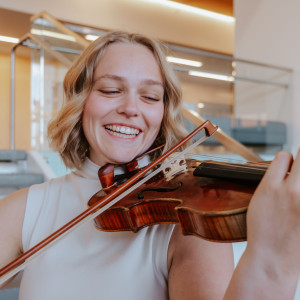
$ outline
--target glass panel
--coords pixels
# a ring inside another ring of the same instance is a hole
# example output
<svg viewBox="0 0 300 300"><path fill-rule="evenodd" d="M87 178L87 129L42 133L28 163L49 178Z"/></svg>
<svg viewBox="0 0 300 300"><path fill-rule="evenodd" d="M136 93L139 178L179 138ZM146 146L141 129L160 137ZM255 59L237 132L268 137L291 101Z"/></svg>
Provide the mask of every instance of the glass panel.
<svg viewBox="0 0 300 300"><path fill-rule="evenodd" d="M292 77L292 70L239 60L229 56L180 46L168 45L172 51L170 55L199 62L202 66L194 67L173 63L175 70L181 82L183 91L183 99L185 106L195 111L205 119L209 119L220 127L225 133L259 153L274 153L284 148L290 150L289 129L291 125L289 120L291 105L289 88ZM213 139L211 139L201 146L199 151L212 152L227 152L229 151ZM187 125L190 131L196 126L187 120Z"/></svg>
<svg viewBox="0 0 300 300"><path fill-rule="evenodd" d="M242 143L249 144L256 147L257 151L274 153L282 149L290 150L291 142L289 134L291 125L290 121L291 109L290 83L292 79L292 74L291 70L242 61L235 61L235 74L236 78L234 86L234 108L233 117L235 121L232 124L232 128L235 135Z"/></svg>
<svg viewBox="0 0 300 300"><path fill-rule="evenodd" d="M31 50L26 46L21 46L16 48L14 58L14 74L13 81L10 83L14 85L14 106L13 104L14 111L11 116L13 124L10 125L13 127L10 132L14 135L10 137L14 140L14 145L15 149L30 149L30 128L31 124L30 97L30 77L28 76L30 72L30 60Z"/></svg>
<svg viewBox="0 0 300 300"><path fill-rule="evenodd" d="M68 69L69 68L54 58L42 48L32 48L31 71L31 113L32 119L31 142L31 147L35 150L44 151L49 149L47 138L47 127L50 120L62 104L63 98L63 79Z"/></svg>
<svg viewBox="0 0 300 300"><path fill-rule="evenodd" d="M37 18L32 24L31 29L31 33L42 41L47 45L53 50L58 52L67 58L70 62L74 61L77 56L84 50L84 46L78 43L75 38L71 35L67 34L60 29L48 20L41 18Z"/></svg>
<svg viewBox="0 0 300 300"><path fill-rule="evenodd" d="M227 117L231 117L233 110L233 94L232 59L230 56L222 55L214 53L175 45L167 45L171 49L170 56L178 58L182 58L201 63L200 67L191 67L186 65L171 63L181 83L183 94L183 100L186 104L188 106L202 115L209 115Z"/></svg>

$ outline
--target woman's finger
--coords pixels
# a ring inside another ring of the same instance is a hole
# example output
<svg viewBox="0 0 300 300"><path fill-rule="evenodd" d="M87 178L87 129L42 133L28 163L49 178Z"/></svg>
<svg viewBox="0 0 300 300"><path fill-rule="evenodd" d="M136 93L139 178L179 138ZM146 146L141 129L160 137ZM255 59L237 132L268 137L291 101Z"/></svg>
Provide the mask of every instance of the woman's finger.
<svg viewBox="0 0 300 300"><path fill-rule="evenodd" d="M292 165L291 169L289 173L289 181L291 181L298 185L299 187L300 179L300 149L299 149L295 159Z"/></svg>
<svg viewBox="0 0 300 300"><path fill-rule="evenodd" d="M268 169L261 183L264 184L264 182L272 182L272 184L280 184L287 174L290 169L291 165L293 161L292 155L290 153L281 151L282 152L277 153L274 159ZM300 156L299 158L299 169L300 167Z"/></svg>

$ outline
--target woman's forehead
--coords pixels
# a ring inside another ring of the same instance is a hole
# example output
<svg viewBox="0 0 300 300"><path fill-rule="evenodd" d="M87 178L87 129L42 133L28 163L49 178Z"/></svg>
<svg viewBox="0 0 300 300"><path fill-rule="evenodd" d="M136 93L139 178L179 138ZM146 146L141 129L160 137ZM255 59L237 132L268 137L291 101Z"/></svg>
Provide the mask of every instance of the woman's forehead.
<svg viewBox="0 0 300 300"><path fill-rule="evenodd" d="M105 76L110 77L116 76L125 77L133 74L137 74L142 77L147 77L155 81L159 81L162 85L162 72L161 67L153 53L145 46L141 44L133 43L114 43L107 46L107 47L101 56L95 68L94 76L94 80L97 80L97 78Z"/></svg>

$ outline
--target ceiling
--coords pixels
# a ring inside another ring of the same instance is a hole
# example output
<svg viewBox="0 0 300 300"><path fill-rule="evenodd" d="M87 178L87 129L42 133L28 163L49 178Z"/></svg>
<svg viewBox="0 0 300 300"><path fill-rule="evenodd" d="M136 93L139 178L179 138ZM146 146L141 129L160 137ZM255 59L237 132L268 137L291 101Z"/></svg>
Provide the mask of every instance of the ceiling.
<svg viewBox="0 0 300 300"><path fill-rule="evenodd" d="M0 35L12 37L19 38L26 34L26 33L30 31L30 19L31 15L26 13L18 12L11 10L4 9L0 9ZM4 42L0 42L0 53L6 53L4 54L10 53L10 50L13 46L13 44Z"/></svg>
<svg viewBox="0 0 300 300"><path fill-rule="evenodd" d="M173 1L192 6L200 8L218 13L227 15L232 16L233 16L233 0L173 0Z"/></svg>
<svg viewBox="0 0 300 300"><path fill-rule="evenodd" d="M19 38L26 34L26 33L30 31L30 20L31 14L0 8L0 35L15 37ZM172 0L180 3L204 9L223 14L233 16L233 0ZM9 54L13 46L14 45L10 43L0 42L0 53L4 53Z"/></svg>

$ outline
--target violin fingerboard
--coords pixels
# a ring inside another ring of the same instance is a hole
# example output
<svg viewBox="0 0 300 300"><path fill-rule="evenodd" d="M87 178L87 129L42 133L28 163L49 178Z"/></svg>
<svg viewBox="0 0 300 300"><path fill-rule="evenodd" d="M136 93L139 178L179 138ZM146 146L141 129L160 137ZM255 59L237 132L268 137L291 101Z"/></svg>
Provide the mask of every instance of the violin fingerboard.
<svg viewBox="0 0 300 300"><path fill-rule="evenodd" d="M250 181L259 183L264 175L266 170L265 168L255 168L247 166L240 164L230 164L214 162L204 161L194 170L193 174L194 176L203 177L216 178L232 180Z"/></svg>

